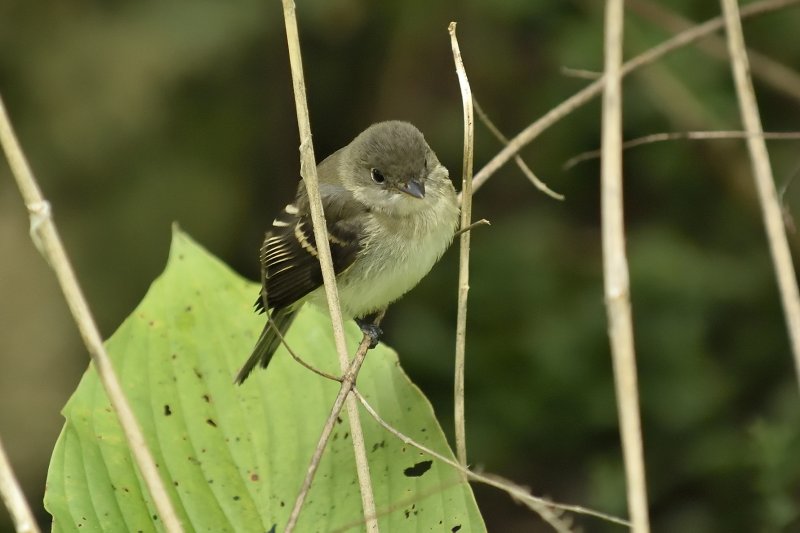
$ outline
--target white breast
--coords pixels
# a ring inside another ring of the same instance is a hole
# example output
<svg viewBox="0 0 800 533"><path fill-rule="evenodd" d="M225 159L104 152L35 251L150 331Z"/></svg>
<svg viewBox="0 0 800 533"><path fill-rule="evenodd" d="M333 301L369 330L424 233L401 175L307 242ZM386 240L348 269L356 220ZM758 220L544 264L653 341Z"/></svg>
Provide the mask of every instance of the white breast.
<svg viewBox="0 0 800 533"><path fill-rule="evenodd" d="M458 211L453 198L441 197L430 208L399 219L379 214L372 216L366 228L366 234L371 236L364 242L364 249L351 267L338 276L338 285L343 317L360 317L383 308L396 300L419 283L443 254L452 240L457 223ZM319 305L326 306L323 287L312 293L311 300Z"/></svg>

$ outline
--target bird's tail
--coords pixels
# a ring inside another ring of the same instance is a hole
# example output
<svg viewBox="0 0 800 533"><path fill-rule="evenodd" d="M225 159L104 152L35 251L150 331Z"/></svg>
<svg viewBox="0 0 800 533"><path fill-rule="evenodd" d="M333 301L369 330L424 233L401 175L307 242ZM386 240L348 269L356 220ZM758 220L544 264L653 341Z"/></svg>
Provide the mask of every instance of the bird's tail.
<svg viewBox="0 0 800 533"><path fill-rule="evenodd" d="M297 309L284 308L277 310L273 310L263 330L259 337L252 354L239 372L235 379L235 383L242 384L259 363L264 368L266 368L272 356L281 343L281 339L286 333L296 315Z"/></svg>

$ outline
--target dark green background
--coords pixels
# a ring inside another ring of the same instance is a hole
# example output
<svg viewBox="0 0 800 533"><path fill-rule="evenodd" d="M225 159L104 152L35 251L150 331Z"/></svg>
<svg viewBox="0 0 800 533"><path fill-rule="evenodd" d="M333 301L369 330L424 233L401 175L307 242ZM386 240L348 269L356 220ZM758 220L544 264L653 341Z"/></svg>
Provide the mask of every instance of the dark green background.
<svg viewBox="0 0 800 533"><path fill-rule="evenodd" d="M249 0L178 2L92 1L42 4L21 0L0 3L0 87L104 335L109 336L140 299L165 264L172 220L244 275L257 277L257 248L275 212L289 200L298 178L297 131L280 3ZM743 141L677 141L633 149L625 154L626 220L651 515L655 532L800 531L800 417L795 372ZM540 177L568 198L560 204L536 191L512 164L504 168L475 196L474 215L494 223L473 233L467 362L467 428L471 463L529 486L535 494L625 515L625 494L602 287L597 160L564 172L560 166L571 156L599 146L600 105L595 101L550 130L522 153ZM598 1L535 0L372 2L360 0L298 1L298 11L315 148L320 158L341 146L371 122L395 117L416 123L460 184L462 125L460 97L446 27L451 20L459 21L459 40L474 94L505 133L514 134L589 82L562 74L561 67L602 70L602 3ZM49 454L61 425L60 410L88 359L53 278L27 237L27 218L5 164L0 181L0 432L32 502L40 502ZM689 47L625 80L625 138L660 131L741 128L728 65ZM458 250L452 249L424 283L389 311L385 341L399 350L405 369L430 397L447 431L452 435L452 371ZM744 23L747 43L791 68L800 66L800 9L794 8ZM476 489L490 531L546 531L535 516L495 490ZM766 130L800 131L800 98L755 81ZM669 33L631 11L626 21L626 58L666 38ZM769 143L776 182L782 187L800 168L798 141ZM664 5L698 21L718 15L718 2L673 1ZM500 148L483 126L476 125L476 170ZM787 213L796 213L800 191L795 184L785 194ZM594 520L576 519L585 531L621 531Z"/></svg>

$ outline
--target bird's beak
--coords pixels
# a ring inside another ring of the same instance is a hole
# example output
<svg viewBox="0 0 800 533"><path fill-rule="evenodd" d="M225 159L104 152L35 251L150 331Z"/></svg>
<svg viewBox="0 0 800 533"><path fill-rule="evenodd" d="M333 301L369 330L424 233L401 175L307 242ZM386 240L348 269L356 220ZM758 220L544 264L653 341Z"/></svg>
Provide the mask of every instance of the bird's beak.
<svg viewBox="0 0 800 533"><path fill-rule="evenodd" d="M399 190L409 195L418 199L423 199L425 195L425 189L424 185L420 180L412 179L404 183L399 186Z"/></svg>

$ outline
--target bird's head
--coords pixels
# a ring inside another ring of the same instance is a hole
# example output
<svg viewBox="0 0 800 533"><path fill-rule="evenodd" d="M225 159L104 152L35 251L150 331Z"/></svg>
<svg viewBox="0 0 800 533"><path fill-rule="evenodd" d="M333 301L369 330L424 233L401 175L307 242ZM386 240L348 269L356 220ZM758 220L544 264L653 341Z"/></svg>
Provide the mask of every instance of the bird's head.
<svg viewBox="0 0 800 533"><path fill-rule="evenodd" d="M402 216L430 208L441 194L445 185L450 186L447 169L442 166L418 129L409 123L398 121L387 121L374 124L365 130L346 147L339 163L344 166L340 170L344 187L348 189L355 198L371 208L389 214Z"/></svg>

